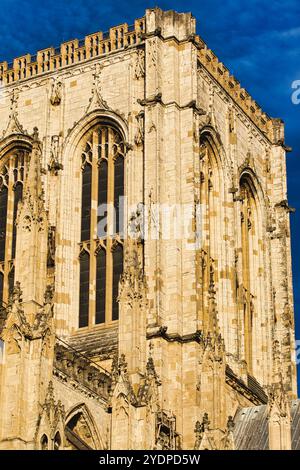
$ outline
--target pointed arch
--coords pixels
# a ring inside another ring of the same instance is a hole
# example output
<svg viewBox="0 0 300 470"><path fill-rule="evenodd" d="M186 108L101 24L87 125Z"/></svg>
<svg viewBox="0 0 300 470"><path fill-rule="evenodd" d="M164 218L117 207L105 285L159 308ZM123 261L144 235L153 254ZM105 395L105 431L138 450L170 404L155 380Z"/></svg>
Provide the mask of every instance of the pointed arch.
<svg viewBox="0 0 300 470"><path fill-rule="evenodd" d="M85 403L78 403L71 408L66 414L65 420L67 435L69 430L89 446L96 450L101 450L105 449L103 441L96 425L93 417L89 409ZM82 419L84 423L87 427L90 433L91 439L89 442L86 442L83 437L77 434L78 431L76 427L79 419ZM92 446L89 445L92 443Z"/></svg>
<svg viewBox="0 0 300 470"><path fill-rule="evenodd" d="M74 218L74 233L80 231L74 251L78 250L76 258L79 266L77 279L80 285L80 294L77 300L77 308L79 320L76 326L80 328L85 327L91 328L96 325L109 323L118 320L118 312L116 279L120 277L120 260L115 261L113 247L115 238L121 242L123 235L123 198L125 191L125 158L127 150L126 142L128 133L127 124L120 115L109 110L102 110L98 109L89 113L77 122L69 132L62 150L63 154L62 160L64 168L63 179L67 174L70 178L61 189L63 193L61 200L68 199L72 205L77 204L73 211L69 209L69 213L80 213L79 217ZM84 246L89 248L89 268L86 267L86 255L78 257ZM81 279L87 274L89 278L84 287ZM113 260L119 272L115 274ZM76 184L70 185L71 180L76 178ZM99 252L99 245L103 247Z"/></svg>
<svg viewBox="0 0 300 470"><path fill-rule="evenodd" d="M16 227L17 211L20 202L23 196L23 187L26 170L29 160L29 156L32 150L33 141L32 137L22 134L12 134L0 140L0 265L0 270L3 275L0 303L8 301L10 288L13 282L14 272L13 266L15 256L17 231Z"/></svg>
<svg viewBox="0 0 300 470"><path fill-rule="evenodd" d="M240 298L244 358L247 363L249 372L254 374L256 377L260 377L261 371L261 366L254 359L252 351L263 350L263 344L266 344L267 338L264 338L264 332L263 325L265 322L264 317L268 311L267 307L270 290L269 277L266 260L266 243L265 238L267 219L267 203L262 186L257 176L250 167L245 167L241 169L239 179L239 192L241 197L240 208L240 219L241 261L241 273Z"/></svg>
<svg viewBox="0 0 300 470"><path fill-rule="evenodd" d="M210 125L206 125L200 129L200 145L206 141L210 146L215 158L218 168L223 171L226 175L231 183L233 178L232 166L231 162L224 148L224 146L219 133Z"/></svg>
<svg viewBox="0 0 300 470"><path fill-rule="evenodd" d="M230 169L230 165L223 147L219 134L210 126L205 126L200 130L199 179L199 194L202 242L201 258L199 263L200 269L199 275L201 287L200 288L200 301L204 328L207 332L211 327L211 318L210 305L212 296L216 296L217 303L219 312L226 314L226 309L227 303L222 292L223 285L219 281L217 272L225 269L228 250L226 246L225 233L226 235L226 213L227 209L225 204L228 197L228 190L232 180ZM220 326L223 326L223 321L220 317Z"/></svg>
<svg viewBox="0 0 300 470"><path fill-rule="evenodd" d="M263 211L267 210L268 202L268 198L265 193L263 189L263 186L258 176L253 169L249 166L243 166L239 168L239 183L243 179L247 180L249 183L255 196L259 202L262 211Z"/></svg>
<svg viewBox="0 0 300 470"><path fill-rule="evenodd" d="M55 434L53 444L53 450L60 450L62 445L62 441L61 436L59 431L58 430Z"/></svg>
<svg viewBox="0 0 300 470"><path fill-rule="evenodd" d="M32 148L33 143L33 139L31 136L23 134L12 134L0 140L0 161L1 161L4 155L13 150L17 148L21 148L30 152Z"/></svg>
<svg viewBox="0 0 300 470"><path fill-rule="evenodd" d="M91 128L100 123L113 125L118 130L121 132L124 142L127 142L128 138L128 126L124 119L118 114L114 112L107 110L103 110L99 109L91 112L82 117L78 122L74 123L74 125L69 131L63 146L62 152L64 157L64 162L66 162L66 157L73 158L74 154L78 149L83 137ZM80 150L84 150L82 147Z"/></svg>
<svg viewBox="0 0 300 470"><path fill-rule="evenodd" d="M40 439L40 449L43 450L49 450L49 440L47 435L45 434L44 433Z"/></svg>

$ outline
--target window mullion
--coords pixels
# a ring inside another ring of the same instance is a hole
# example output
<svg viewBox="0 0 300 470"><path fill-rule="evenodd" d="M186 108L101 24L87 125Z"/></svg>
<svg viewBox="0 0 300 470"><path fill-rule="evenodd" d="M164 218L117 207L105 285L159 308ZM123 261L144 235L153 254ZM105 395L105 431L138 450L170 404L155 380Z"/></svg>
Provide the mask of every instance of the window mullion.
<svg viewBox="0 0 300 470"><path fill-rule="evenodd" d="M92 136L92 180L91 203L91 221L90 232L91 236L90 245L90 284L89 307L89 326L95 325L96 297L96 258L95 254L96 250L97 228L97 217L98 195L98 134L95 129Z"/></svg>
<svg viewBox="0 0 300 470"><path fill-rule="evenodd" d="M249 273L249 243L248 220L248 195L247 188L245 188L245 197L243 202L242 211L243 216L242 225L242 244L243 266L243 283L245 298L246 302L244 308L244 330L245 352L245 359L248 365L248 369L251 371L252 364L251 363L251 350L250 346L251 340L251 329L249 319L249 304L250 296Z"/></svg>
<svg viewBox="0 0 300 470"><path fill-rule="evenodd" d="M209 182L209 162L208 149L206 148L204 172L205 176L204 188L205 200L205 214L204 229L205 237L204 248L207 254L205 273L204 280L204 293L205 291L204 300L204 313L205 323L208 327L209 323L208 300L209 277L210 253L210 213L209 215L210 207Z"/></svg>
<svg viewBox="0 0 300 470"><path fill-rule="evenodd" d="M14 156L11 156L9 160L9 169L8 192L7 212L6 229L5 255L4 274L4 280L3 299L6 303L9 298L9 281L10 261L12 257L12 244L13 222L14 196L13 186L14 182L13 175L13 166Z"/></svg>
<svg viewBox="0 0 300 470"><path fill-rule="evenodd" d="M114 225L114 212L113 208L114 196L114 167L113 150L114 136L113 132L109 127L108 134L108 187L107 191L108 205L108 227L109 233L107 239L106 262L106 322L112 322L112 295L113 287L112 289L113 277L113 268L112 245L113 241L112 236L112 232Z"/></svg>

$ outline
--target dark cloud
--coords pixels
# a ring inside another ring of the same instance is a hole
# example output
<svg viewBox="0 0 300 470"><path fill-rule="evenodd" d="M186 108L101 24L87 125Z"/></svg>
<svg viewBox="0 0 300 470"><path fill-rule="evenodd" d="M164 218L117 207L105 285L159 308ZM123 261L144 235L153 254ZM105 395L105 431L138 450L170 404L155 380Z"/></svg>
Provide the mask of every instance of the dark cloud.
<svg viewBox="0 0 300 470"><path fill-rule="evenodd" d="M1 27L0 60L9 60L28 52L33 53L37 50L53 45L58 45L63 41L76 37L81 38L90 33L101 30L105 31L111 26L125 22L132 23L136 17L143 16L145 9L157 5L164 9L174 9L178 11L191 11L197 19L197 31L225 64L230 69L266 112L273 116L280 116L286 121L286 142L294 148L293 153L287 156L289 201L298 211L292 218L293 264L295 296L297 336L300 340L300 323L298 319L300 312L300 245L298 241L300 234L300 198L298 189L300 178L300 165L298 157L300 148L299 125L300 105L296 106L291 103L291 85L294 80L300 80L300 2L296 0L196 0L187 2L182 0L166 1L123 1L65 0L57 2L46 0L1 0Z"/></svg>

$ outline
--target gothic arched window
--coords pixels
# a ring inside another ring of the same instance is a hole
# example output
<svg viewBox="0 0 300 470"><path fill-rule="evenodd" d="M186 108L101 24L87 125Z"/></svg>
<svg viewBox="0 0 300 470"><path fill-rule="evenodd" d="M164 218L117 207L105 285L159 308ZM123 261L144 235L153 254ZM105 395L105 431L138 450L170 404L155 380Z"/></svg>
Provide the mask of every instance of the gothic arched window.
<svg viewBox="0 0 300 470"><path fill-rule="evenodd" d="M117 301L119 280L123 270L123 244L122 240L123 222L124 166L125 145L121 134L112 124L101 123L92 128L84 138L82 149L82 184L80 262L79 317L79 327L85 327L107 323L118 319L118 305Z"/></svg>
<svg viewBox="0 0 300 470"><path fill-rule="evenodd" d="M257 199L254 187L250 179L245 175L241 177L240 186L240 191L242 199L241 208L241 230L242 252L242 288L243 312L244 346L244 354L250 373L252 370L253 329L255 300L257 292L258 262L259 251L258 220Z"/></svg>
<svg viewBox="0 0 300 470"><path fill-rule="evenodd" d="M200 228L201 238L201 253L199 277L201 285L200 292L200 302L202 313L202 320L204 324L204 329L211 328L212 314L210 306L210 298L216 294L215 289L215 267L222 261L223 240L223 215L219 209L223 202L222 190L223 192L221 173L221 167L220 160L214 140L209 132L203 132L200 136L199 177Z"/></svg>
<svg viewBox="0 0 300 470"><path fill-rule="evenodd" d="M28 150L16 149L4 155L0 164L0 303L8 301L10 291L14 284L14 261L16 249L16 221L18 205L22 199L23 191L24 176L25 166L28 161Z"/></svg>

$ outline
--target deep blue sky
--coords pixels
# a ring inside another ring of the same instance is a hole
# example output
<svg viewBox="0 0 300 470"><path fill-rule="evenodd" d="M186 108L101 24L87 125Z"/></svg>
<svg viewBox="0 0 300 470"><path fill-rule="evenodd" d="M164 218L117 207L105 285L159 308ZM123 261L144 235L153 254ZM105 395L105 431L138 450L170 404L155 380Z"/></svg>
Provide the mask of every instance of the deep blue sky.
<svg viewBox="0 0 300 470"><path fill-rule="evenodd" d="M300 163L299 159L300 141L299 123L300 105L293 105L291 99L291 83L295 80L300 80L300 0L197 0L150 1L130 1L61 0L57 1L41 0L1 0L1 21L0 60L10 60L27 52L34 53L38 50L75 38L79 38L96 31L107 31L109 27L125 22L131 24L135 18L143 16L145 9L156 5L164 9L174 9L181 12L190 10L197 19L197 31L209 46L269 115L283 118L286 124L286 143L293 147L293 152L287 155L289 203L298 210L291 218L292 224L293 267L296 323L296 337L300 339L300 267L299 263L300 247L300 197L298 188L300 184Z"/></svg>

